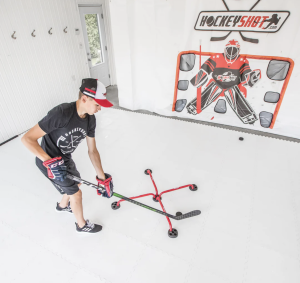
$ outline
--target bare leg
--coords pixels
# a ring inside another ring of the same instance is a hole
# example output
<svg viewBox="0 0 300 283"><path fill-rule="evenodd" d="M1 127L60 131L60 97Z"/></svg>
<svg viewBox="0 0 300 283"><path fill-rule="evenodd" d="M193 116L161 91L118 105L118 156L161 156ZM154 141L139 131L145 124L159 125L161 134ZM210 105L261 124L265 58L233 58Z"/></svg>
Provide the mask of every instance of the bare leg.
<svg viewBox="0 0 300 283"><path fill-rule="evenodd" d="M67 207L70 200L70 196L66 194L64 194L62 199L60 203L59 204L60 207L63 208ZM77 185L79 186L77 187L80 187L81 183Z"/></svg>
<svg viewBox="0 0 300 283"><path fill-rule="evenodd" d="M62 199L60 203L59 204L60 207L63 208L67 207L70 199L70 196L66 194L64 194Z"/></svg>
<svg viewBox="0 0 300 283"><path fill-rule="evenodd" d="M72 211L77 221L78 226L81 228L86 224L86 222L83 216L82 196L82 191L79 189L80 190L76 193L72 195L70 195L70 202Z"/></svg>

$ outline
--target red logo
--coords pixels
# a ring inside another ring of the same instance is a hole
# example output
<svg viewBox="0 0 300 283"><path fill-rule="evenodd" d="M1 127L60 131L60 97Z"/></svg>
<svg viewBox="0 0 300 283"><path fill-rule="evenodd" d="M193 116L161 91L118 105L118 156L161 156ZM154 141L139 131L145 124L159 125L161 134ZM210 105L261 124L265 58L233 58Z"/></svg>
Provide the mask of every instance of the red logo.
<svg viewBox="0 0 300 283"><path fill-rule="evenodd" d="M235 81L237 77L238 76L236 76L231 72L226 72L222 75L218 75L214 76L216 77L216 80L223 82L228 82Z"/></svg>

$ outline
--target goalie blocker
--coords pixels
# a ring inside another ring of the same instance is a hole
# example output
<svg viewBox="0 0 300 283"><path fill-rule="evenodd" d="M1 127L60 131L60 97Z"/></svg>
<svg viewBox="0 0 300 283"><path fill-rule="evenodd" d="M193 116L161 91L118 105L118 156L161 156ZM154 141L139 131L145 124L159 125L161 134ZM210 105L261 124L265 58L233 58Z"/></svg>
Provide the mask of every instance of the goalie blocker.
<svg viewBox="0 0 300 283"><path fill-rule="evenodd" d="M261 78L261 70L257 69L254 70L250 72L250 73L246 75L246 81L241 83L245 86L253 87Z"/></svg>

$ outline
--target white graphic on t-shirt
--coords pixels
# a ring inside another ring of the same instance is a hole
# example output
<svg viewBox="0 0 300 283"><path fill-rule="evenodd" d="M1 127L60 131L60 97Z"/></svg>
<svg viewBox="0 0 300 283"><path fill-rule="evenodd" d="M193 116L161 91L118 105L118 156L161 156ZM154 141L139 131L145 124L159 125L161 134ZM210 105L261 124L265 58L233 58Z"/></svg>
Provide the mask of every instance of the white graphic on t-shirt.
<svg viewBox="0 0 300 283"><path fill-rule="evenodd" d="M78 143L77 139L78 140L81 136L75 136L71 135L71 142L69 142L69 144L65 146L61 145L59 146L62 148L66 148L71 149L72 147L76 148L78 144L74 145L76 144L73 144L77 141L77 143ZM80 139L79 143L81 141ZM67 142L69 141L64 141Z"/></svg>
<svg viewBox="0 0 300 283"><path fill-rule="evenodd" d="M64 154L68 153L72 153L82 141L86 136L86 131L81 128L75 128L65 134L60 136L57 141L57 146L61 151Z"/></svg>

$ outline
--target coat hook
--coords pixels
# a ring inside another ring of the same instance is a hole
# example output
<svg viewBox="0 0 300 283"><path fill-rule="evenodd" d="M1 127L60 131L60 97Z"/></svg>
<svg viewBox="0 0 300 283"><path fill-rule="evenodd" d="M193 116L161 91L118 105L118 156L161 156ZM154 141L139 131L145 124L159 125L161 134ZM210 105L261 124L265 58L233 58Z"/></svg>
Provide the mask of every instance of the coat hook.
<svg viewBox="0 0 300 283"><path fill-rule="evenodd" d="M30 34L34 37L36 37L35 33L34 35L35 30Z"/></svg>
<svg viewBox="0 0 300 283"><path fill-rule="evenodd" d="M16 37L14 36L16 32L15 30L14 33L10 36L14 39L16 39Z"/></svg>
<svg viewBox="0 0 300 283"><path fill-rule="evenodd" d="M47 32L51 35L52 35L52 31L51 33L52 28L49 28L51 29Z"/></svg>
<svg viewBox="0 0 300 283"><path fill-rule="evenodd" d="M67 33L66 28L67 30L67 26L64 30L65 33Z"/></svg>

